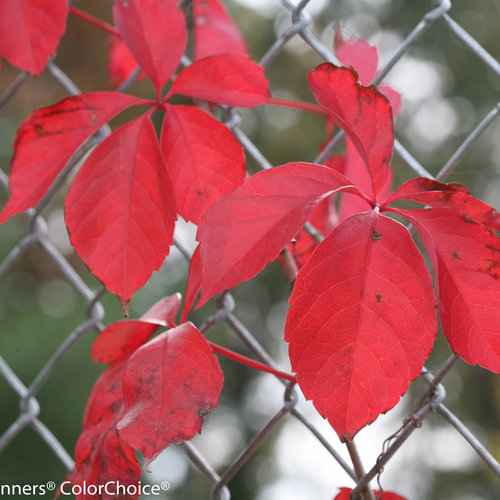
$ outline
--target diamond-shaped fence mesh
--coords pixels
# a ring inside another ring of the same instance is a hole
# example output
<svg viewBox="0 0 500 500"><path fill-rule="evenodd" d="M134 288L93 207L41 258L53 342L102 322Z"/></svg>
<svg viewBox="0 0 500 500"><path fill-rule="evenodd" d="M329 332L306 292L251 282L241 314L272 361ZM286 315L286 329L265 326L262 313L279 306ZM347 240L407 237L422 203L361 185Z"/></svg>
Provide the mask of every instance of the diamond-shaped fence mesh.
<svg viewBox="0 0 500 500"><path fill-rule="evenodd" d="M500 385L483 370L479 376L446 350L443 342L398 408L361 432L357 438L366 472L353 466L344 447L293 384L266 374L250 375L250 370L224 361L226 385L219 408L207 418L202 434L189 442L169 448L144 475L144 482L170 482L164 498L226 498L286 499L333 498L341 485L354 488L351 498L357 498L371 480L373 488L398 491L410 498L500 498L500 465L497 459L500 446L499 403ZM491 1L458 8L459 20L455 19L453 2L398 2L366 0L356 2L271 0L230 5L242 15L244 31L257 41L260 52L253 54L268 71L275 95L297 96L300 92L290 87L299 80L305 90L305 74L293 65L298 62L311 69L322 60L338 63L332 51L333 26L338 23L350 34L372 38L382 51L382 64L373 84L387 80L403 87L403 113L396 126L395 177L397 182L417 175L444 180L450 178L472 182L494 206L498 200L498 176L483 167L500 152L494 138L494 124L500 108L493 100L500 87L500 64L490 49L500 18L500 10ZM0 434L0 484L61 481L73 465L72 448L80 431L79 422L85 403L85 395L98 375L87 354L89 344L104 325L105 310L111 309L111 320L117 318L117 302L93 279L69 249L64 235L60 197L70 176L89 150L110 132L105 127L79 150L39 206L2 227L0 274L2 331L0 359L0 391L2 412ZM218 298L211 313L205 307L191 318L204 334L266 364L286 369L286 350L281 339L288 286L278 279L280 291L265 289L274 272L268 269L262 281L256 280ZM316 142L295 159L296 143L309 138L307 120L293 111L269 108L253 112L225 109L223 119L246 150L251 170L271 168L283 159L321 162L341 146L343 135L338 133L315 159ZM79 92L72 80L52 61L38 82L22 72L5 85L0 101L2 131L15 128L24 116L16 116L16 100L41 98L36 85L47 86L53 78L69 95ZM143 312L154 299L184 287L187 266L192 250L192 229L182 224L176 234L177 253L169 257L163 269L137 298L137 313ZM479 419L489 430L470 419L483 411L489 415ZM7 175L1 172L0 182L7 193ZM260 133L263 123L274 133ZM483 18L496 15L494 22L486 23ZM5 172L8 159L4 151L2 161ZM466 404L476 406L476 413L467 410ZM453 86L458 94L445 96ZM466 86L458 87L463 74Z"/></svg>

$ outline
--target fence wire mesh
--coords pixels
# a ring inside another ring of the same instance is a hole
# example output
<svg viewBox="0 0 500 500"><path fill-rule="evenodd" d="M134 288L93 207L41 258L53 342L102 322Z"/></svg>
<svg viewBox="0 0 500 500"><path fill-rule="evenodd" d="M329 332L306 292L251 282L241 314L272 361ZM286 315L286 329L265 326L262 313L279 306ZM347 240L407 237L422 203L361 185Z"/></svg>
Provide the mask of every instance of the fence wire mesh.
<svg viewBox="0 0 500 500"><path fill-rule="evenodd" d="M321 456L331 476L339 476L344 470L345 485L354 487L351 498L358 498L370 481L377 480L380 487L384 482L384 471L414 433L419 433L429 415L435 415L458 433L496 477L500 479L500 464L475 435L479 433L470 428L447 407L446 377L456 366L457 357L453 354L433 372L424 367L420 378L424 385L418 403L401 422L377 450L376 459L360 479L339 448L338 440L312 415L293 383L279 380L282 402L274 412L268 413L251 435L233 439L231 456L222 466L220 461L212 459L221 443L210 441L210 425L205 430L213 449L207 454L210 444L198 445L199 438L178 447L205 478L205 496L220 500L230 498L233 479L252 459L269 438L283 431L283 422L292 419L310 432L316 447L313 453ZM26 228L14 230L19 239L2 258L0 266L0 282L9 283L9 276L18 275L18 262L28 252L44 262L48 259L84 302L81 322L74 326L29 383L25 383L4 357L0 356L0 375L17 396L19 412L6 429L0 429L0 454L8 455L22 432L29 427L46 443L43 453L53 453L68 471L73 467L72 451L61 444L57 428L50 429L43 421L39 395L77 343L103 329L105 289L90 284L81 275L82 269L51 240L48 222L42 212L50 214L50 206L55 203L68 178L89 150L110 132L106 126L79 150L38 206L25 214ZM470 51L470 56L480 61L484 71L500 77L500 63L453 18L452 1L435 1L414 25L406 29L406 36L387 59L372 83L380 83L398 66L410 50L418 50L418 43L431 27L448 33L458 41L455 51ZM281 0L279 32L259 61L261 65L270 69L289 44L302 45L316 53L320 59L339 64L332 51L315 30L314 15L307 10L316 2L305 0L295 3L289 0ZM464 157L492 126L500 111L500 102L487 111L481 110L482 116L471 124L459 147L442 163L441 168L429 167L410 152L407 137L398 137L395 144L395 153L401 164L410 174L445 180L452 174ZM203 333L210 335L217 325L225 324L224 335L236 337L227 341L251 352L263 363L278 368L278 361L268 351L259 332L251 332L238 315L236 302L230 292L217 298L215 312L198 325ZM274 162L268 158L244 127L245 118L237 110L224 109L223 119L258 167L262 169L272 168ZM27 72L20 72L0 98L0 109L5 108L16 96L19 90L31 80ZM70 79L54 62L49 62L46 72L70 95L81 92ZM313 161L320 163L337 150L343 139L343 132L333 138ZM256 492L255 498L319 498L314 494L298 495ZM177 233L174 245L188 262L192 251ZM166 494L168 498L185 498L181 484ZM137 72L119 89L124 91L137 78ZM1 172L0 181L6 192L8 187L7 175ZM427 445L429 455L439 443L432 441ZM483 495L493 495L492 491L500 491L497 485ZM334 498L336 490L332 487L328 498ZM327 22L343 21L332 16ZM9 328L5 327L2 335L9 336ZM190 60L184 56L183 64L188 65ZM410 467L410 473L418 474L417 470ZM283 13L287 14L287 22L283 22ZM17 338L8 341L15 346ZM63 415L66 408L58 408ZM378 2L388 8L387 2ZM16 465L22 470L23 462ZM32 343L38 342L35 334ZM235 453L234 442L239 446ZM473 498L483 498L480 493Z"/></svg>

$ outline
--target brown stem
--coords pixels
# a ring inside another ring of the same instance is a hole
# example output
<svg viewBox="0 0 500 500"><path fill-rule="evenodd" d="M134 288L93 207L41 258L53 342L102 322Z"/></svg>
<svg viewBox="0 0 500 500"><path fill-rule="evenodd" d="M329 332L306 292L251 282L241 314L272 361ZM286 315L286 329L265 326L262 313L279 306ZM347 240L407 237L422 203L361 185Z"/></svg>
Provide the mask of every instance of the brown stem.
<svg viewBox="0 0 500 500"><path fill-rule="evenodd" d="M344 444L346 444L355 472L358 481L362 479L365 475L365 471L363 466L356 446L353 440L348 441ZM365 500L376 500L374 493L369 484L368 484L363 493ZM356 500L355 498L350 500Z"/></svg>
<svg viewBox="0 0 500 500"><path fill-rule="evenodd" d="M281 266L286 277L290 282L292 287L296 279L298 271L297 266L294 259L287 248L284 248L279 255L278 260Z"/></svg>

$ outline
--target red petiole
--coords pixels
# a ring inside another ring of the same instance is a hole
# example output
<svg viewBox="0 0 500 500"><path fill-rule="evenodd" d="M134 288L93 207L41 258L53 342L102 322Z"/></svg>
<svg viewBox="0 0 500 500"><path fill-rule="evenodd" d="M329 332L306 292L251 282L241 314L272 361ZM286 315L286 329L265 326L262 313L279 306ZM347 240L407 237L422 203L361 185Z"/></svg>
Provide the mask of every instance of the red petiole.
<svg viewBox="0 0 500 500"><path fill-rule="evenodd" d="M72 6L69 6L69 12L79 18L111 34L121 38L118 29L114 26L91 15Z"/></svg>
<svg viewBox="0 0 500 500"><path fill-rule="evenodd" d="M330 116L328 112L319 106L313 104L304 102L270 97L266 104L278 106L285 107L293 108L316 113L325 116Z"/></svg>
<svg viewBox="0 0 500 500"><path fill-rule="evenodd" d="M294 375L272 368L272 367L237 353L212 342L208 342L211 347L215 352L232 360L258 370L276 375L278 377L296 383L296 378Z"/></svg>

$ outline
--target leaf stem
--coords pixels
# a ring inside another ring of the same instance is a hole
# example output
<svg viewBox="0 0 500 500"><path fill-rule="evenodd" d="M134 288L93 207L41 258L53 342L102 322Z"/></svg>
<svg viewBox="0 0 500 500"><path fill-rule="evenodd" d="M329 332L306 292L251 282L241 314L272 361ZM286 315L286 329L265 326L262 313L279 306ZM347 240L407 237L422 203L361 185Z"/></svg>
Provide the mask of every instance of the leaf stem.
<svg viewBox="0 0 500 500"><path fill-rule="evenodd" d="M281 266L286 277L293 286L297 277L298 270L294 259L286 247L279 253L278 260Z"/></svg>
<svg viewBox="0 0 500 500"><path fill-rule="evenodd" d="M280 378L296 383L296 377L291 374L277 370L263 363L259 362L247 357L230 350L219 345L209 341L208 343L215 352L228 358L252 368L265 372L273 374Z"/></svg>
<svg viewBox="0 0 500 500"><path fill-rule="evenodd" d="M319 106L314 104L300 101L295 101L286 99L276 98L270 97L266 103L266 104L285 107L288 107L316 113L325 116L329 116L328 112Z"/></svg>
<svg viewBox="0 0 500 500"><path fill-rule="evenodd" d="M119 31L116 27L89 14L83 11L72 6L69 6L69 12L79 18L111 34L121 38Z"/></svg>
<svg viewBox="0 0 500 500"><path fill-rule="evenodd" d="M352 461L356 476L358 481L362 479L365 475L365 471L363 466L356 446L353 440L347 440L345 443ZM371 488L368 484L363 493L365 500L376 500L373 492Z"/></svg>

